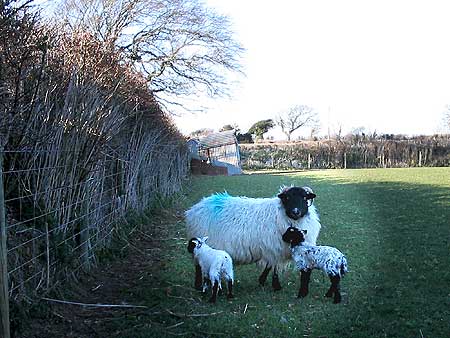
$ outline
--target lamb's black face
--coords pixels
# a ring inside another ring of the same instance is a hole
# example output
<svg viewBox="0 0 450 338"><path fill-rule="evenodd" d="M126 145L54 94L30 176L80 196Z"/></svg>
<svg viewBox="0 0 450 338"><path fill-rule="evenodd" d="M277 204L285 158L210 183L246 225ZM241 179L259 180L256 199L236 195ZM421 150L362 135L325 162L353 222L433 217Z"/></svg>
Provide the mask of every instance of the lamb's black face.
<svg viewBox="0 0 450 338"><path fill-rule="evenodd" d="M285 210L287 216L292 219L297 220L306 215L308 211L308 207L312 200L317 196L308 188L295 187L291 187L283 190L278 196L281 200Z"/></svg>
<svg viewBox="0 0 450 338"><path fill-rule="evenodd" d="M198 239L196 238L191 238L189 242L188 241L188 245L187 249L189 253L193 253L195 248L197 245Z"/></svg>
<svg viewBox="0 0 450 338"><path fill-rule="evenodd" d="M289 243L293 246L296 246L305 241L305 236L307 232L307 230L299 230L298 228L290 226L282 236L283 241Z"/></svg>

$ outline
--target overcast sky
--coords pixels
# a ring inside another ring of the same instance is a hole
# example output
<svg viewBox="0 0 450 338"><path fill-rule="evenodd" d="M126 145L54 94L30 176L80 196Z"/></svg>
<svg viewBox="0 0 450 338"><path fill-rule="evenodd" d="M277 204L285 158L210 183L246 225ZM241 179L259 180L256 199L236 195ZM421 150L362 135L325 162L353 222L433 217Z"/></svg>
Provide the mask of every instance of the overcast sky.
<svg viewBox="0 0 450 338"><path fill-rule="evenodd" d="M233 86L233 97L229 100L223 99L211 102L205 113L187 114L175 119L179 128L186 133L202 128L218 129L225 124L238 124L242 131L246 131L255 121L275 117L278 112L297 104L309 105L318 111L322 125L322 134L326 134L329 126L332 132L341 125L344 132L363 126L368 130L380 133L431 134L439 131L443 114L450 99L450 2L434 0L379 0L375 1L353 0L283 0L273 1L207 0L206 4L231 17L237 38L247 50L243 60L246 76L242 78L240 84ZM283 138L282 134L275 131L275 138Z"/></svg>

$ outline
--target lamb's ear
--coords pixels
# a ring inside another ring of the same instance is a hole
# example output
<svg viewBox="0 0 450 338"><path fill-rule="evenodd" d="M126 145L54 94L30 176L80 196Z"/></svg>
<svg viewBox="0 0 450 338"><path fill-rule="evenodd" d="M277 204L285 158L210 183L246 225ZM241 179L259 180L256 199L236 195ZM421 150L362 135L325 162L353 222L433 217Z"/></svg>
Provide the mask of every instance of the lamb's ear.
<svg viewBox="0 0 450 338"><path fill-rule="evenodd" d="M206 241L207 241L209 237L207 236L205 236L201 238L200 239L202 243L206 243Z"/></svg>
<svg viewBox="0 0 450 338"><path fill-rule="evenodd" d="M307 234L307 230L305 229L303 230L302 230L304 234Z"/></svg>
<svg viewBox="0 0 450 338"><path fill-rule="evenodd" d="M316 194L312 193L307 193L306 198L308 200L316 198Z"/></svg>

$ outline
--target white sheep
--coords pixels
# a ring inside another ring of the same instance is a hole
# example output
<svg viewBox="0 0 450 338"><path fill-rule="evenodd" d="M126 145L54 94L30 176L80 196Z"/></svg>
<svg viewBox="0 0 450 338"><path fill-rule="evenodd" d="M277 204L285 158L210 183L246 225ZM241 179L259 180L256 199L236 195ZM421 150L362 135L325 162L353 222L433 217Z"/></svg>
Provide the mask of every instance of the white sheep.
<svg viewBox="0 0 450 338"><path fill-rule="evenodd" d="M348 270L347 260L343 253L334 247L326 246L317 246L308 244L304 244L307 230L300 230L294 227L289 227L283 235L282 240L291 244L292 257L296 264L297 269L302 271L301 282L298 297L303 298L308 294L310 276L312 269L317 269L321 270L329 276L331 282L331 286L325 295L327 297L334 297L334 303L341 303L340 284L341 278Z"/></svg>
<svg viewBox="0 0 450 338"><path fill-rule="evenodd" d="M227 291L228 289L227 299L233 298L232 290L234 277L233 264L232 259L228 253L222 250L218 250L210 247L206 242L209 237L202 237L200 238L192 238L188 243L188 252L193 253L195 261L200 265L203 279L203 293L206 289L208 284L212 285L212 295L208 302L216 303L216 301L218 290L221 289L221 278L225 279L227 282Z"/></svg>
<svg viewBox="0 0 450 338"><path fill-rule="evenodd" d="M208 236L210 244L215 248L224 250L230 254L236 264L256 263L265 268L259 279L259 284L264 285L269 272L273 267L272 285L275 290L281 289L277 273L277 266L284 267L291 257L291 253L287 245L282 241L281 236L289 225L294 225L308 230L307 243L315 245L321 227L318 214L312 202L316 196L309 187L286 187L274 198L260 198L238 197L231 196L227 193L220 193L204 198L185 212L188 238L195 237ZM201 289L201 267L196 263L196 272L195 285L197 289Z"/></svg>

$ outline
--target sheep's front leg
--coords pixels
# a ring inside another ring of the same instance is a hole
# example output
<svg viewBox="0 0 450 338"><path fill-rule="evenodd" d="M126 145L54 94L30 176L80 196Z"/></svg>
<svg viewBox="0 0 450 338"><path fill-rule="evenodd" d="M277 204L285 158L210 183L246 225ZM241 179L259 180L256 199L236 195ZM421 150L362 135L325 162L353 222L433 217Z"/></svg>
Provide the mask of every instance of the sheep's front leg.
<svg viewBox="0 0 450 338"><path fill-rule="evenodd" d="M212 290L212 295L210 299L209 300L210 303L215 303L217 298L218 290L218 286L219 284L217 280L213 282L215 283L214 284Z"/></svg>
<svg viewBox="0 0 450 338"><path fill-rule="evenodd" d="M300 288L298 294L298 298L302 298L306 297L309 291L309 286L310 278L312 270L310 269L306 269L308 270L303 270L301 271L300 284Z"/></svg>
<svg viewBox="0 0 450 338"><path fill-rule="evenodd" d="M281 284L280 284L278 275L276 266L275 265L272 277L272 286L274 290L274 291L278 291L282 289Z"/></svg>
<svg viewBox="0 0 450 338"><path fill-rule="evenodd" d="M267 264L264 270L260 276L258 280L259 280L259 284L263 287L267 279L267 277L272 267Z"/></svg>
<svg viewBox="0 0 450 338"><path fill-rule="evenodd" d="M329 276L331 283L331 285L325 296L330 298L334 296L333 304L334 303L336 304L341 302L340 285L340 277L339 275L335 276L330 276L332 275Z"/></svg>
<svg viewBox="0 0 450 338"><path fill-rule="evenodd" d="M200 290L204 289L202 284L203 280L202 272L201 268L199 264L196 264L195 267L195 284L194 282L195 289Z"/></svg>

